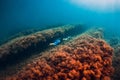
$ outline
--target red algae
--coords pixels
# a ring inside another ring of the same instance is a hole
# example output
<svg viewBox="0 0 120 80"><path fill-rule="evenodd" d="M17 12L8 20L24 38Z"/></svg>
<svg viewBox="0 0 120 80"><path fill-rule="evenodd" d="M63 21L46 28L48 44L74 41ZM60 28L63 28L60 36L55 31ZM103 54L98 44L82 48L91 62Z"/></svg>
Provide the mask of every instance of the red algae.
<svg viewBox="0 0 120 80"><path fill-rule="evenodd" d="M11 80L110 80L114 70L112 66L112 62L113 50L105 41L98 39L92 37L87 35L82 35L82 36L64 45L62 45L54 49L50 52L49 52L42 54L44 56L30 63L26 66L20 71L15 75L8 78L6 79ZM46 54L48 53L48 55Z"/></svg>

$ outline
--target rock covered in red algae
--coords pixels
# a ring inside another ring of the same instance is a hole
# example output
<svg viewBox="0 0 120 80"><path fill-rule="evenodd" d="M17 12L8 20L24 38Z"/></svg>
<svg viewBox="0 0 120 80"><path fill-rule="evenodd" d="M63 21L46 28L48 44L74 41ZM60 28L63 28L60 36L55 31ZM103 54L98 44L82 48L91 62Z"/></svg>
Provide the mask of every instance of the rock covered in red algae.
<svg viewBox="0 0 120 80"><path fill-rule="evenodd" d="M112 60L113 50L105 41L98 39L96 39L90 36L86 35L82 35L82 36L70 42L65 45L61 45L61 46L54 49L48 52L43 54L43 57L41 57L34 61L30 63L22 70L15 75L7 79L14 80L110 80L113 73Z"/></svg>

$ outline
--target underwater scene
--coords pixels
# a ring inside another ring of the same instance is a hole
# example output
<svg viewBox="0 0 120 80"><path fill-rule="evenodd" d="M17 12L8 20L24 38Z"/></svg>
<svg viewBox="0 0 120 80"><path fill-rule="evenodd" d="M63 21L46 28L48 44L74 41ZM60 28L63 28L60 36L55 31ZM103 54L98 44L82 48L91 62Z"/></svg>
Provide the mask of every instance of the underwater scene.
<svg viewBox="0 0 120 80"><path fill-rule="evenodd" d="M120 80L120 0L0 0L0 80Z"/></svg>

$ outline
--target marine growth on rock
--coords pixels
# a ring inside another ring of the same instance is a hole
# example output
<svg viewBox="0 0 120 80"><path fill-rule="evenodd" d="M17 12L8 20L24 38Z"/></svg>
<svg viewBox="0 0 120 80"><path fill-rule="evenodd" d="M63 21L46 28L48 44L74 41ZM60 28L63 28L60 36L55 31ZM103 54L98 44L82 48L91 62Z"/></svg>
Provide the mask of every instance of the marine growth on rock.
<svg viewBox="0 0 120 80"><path fill-rule="evenodd" d="M112 60L113 50L105 41L98 39L92 37L87 35L83 35L70 42L53 49L45 53L39 58L30 63L26 66L20 71L15 75L8 78L6 79L15 80L111 80L111 77L113 73Z"/></svg>

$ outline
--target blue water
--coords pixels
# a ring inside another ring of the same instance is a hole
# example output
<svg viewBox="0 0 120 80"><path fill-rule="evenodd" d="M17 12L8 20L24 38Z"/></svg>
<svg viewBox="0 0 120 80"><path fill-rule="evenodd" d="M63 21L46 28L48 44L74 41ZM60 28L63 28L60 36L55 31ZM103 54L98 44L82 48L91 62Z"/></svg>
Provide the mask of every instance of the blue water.
<svg viewBox="0 0 120 80"><path fill-rule="evenodd" d="M85 1L83 0L0 0L0 35L1 39L4 39L8 37L21 31L33 28L38 28L44 27L49 25L66 24L78 24L80 23L89 25L90 27L93 26L97 26L104 27L106 31L107 29L108 34L112 32L116 35L120 35L120 31L119 33L120 27L120 16L119 1L114 3L112 4L114 5L109 5L112 7L112 11L110 7L110 10L109 8L104 10L105 6L102 10L99 8L103 6L96 6L90 7L94 4L89 4L89 6L84 5L80 4L72 3L72 1ZM91 2L89 2L86 1L87 4ZM118 1L116 0L110 0L113 1ZM95 1L97 0L93 0L91 1ZM100 0L102 1L104 0ZM109 4L111 4L110 2ZM107 5L106 3L105 5ZM109 3L109 0L108 1Z"/></svg>

